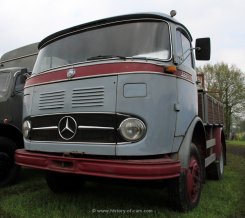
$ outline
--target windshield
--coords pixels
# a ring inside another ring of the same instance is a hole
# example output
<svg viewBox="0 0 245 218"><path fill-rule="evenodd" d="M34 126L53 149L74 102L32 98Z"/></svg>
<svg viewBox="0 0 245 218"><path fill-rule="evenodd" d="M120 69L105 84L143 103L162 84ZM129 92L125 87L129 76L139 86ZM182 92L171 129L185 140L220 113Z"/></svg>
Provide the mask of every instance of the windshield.
<svg viewBox="0 0 245 218"><path fill-rule="evenodd" d="M96 29L92 29L81 32L74 35L70 35L54 42L41 49L38 56L33 72L35 74L54 68L70 64L78 63L96 59L96 57L112 57L144 58L166 60L170 59L171 52L170 51L170 41L169 28L167 22L153 21L134 21L136 22L115 24L110 26L104 26Z"/></svg>
<svg viewBox="0 0 245 218"><path fill-rule="evenodd" d="M6 73L2 72L0 74L0 102L2 98L5 97L8 91L8 89L10 82L11 77L10 73Z"/></svg>

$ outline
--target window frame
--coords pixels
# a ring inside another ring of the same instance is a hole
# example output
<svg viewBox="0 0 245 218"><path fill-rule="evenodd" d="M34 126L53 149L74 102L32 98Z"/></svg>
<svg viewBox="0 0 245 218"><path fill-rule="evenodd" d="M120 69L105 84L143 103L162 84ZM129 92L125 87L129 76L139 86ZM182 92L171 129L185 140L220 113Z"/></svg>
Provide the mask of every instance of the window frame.
<svg viewBox="0 0 245 218"><path fill-rule="evenodd" d="M176 31L176 53L178 58L180 59L181 63L182 64L193 69L194 69L194 59L191 40L188 34L181 28L177 28ZM190 46L188 49L184 51L183 44L183 37L188 40ZM183 58L186 51L189 54L187 58L182 62L182 56ZM182 51L182 53L183 54L179 55L179 51L180 51L178 47L181 47ZM188 57L189 59L190 57L190 61L188 65L187 63ZM190 51L188 52L188 51L190 48Z"/></svg>

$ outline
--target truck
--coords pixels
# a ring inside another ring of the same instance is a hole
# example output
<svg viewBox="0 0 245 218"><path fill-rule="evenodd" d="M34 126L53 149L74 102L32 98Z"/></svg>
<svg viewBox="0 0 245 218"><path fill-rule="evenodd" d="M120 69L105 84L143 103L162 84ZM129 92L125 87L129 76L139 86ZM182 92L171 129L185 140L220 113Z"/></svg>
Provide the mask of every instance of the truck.
<svg viewBox="0 0 245 218"><path fill-rule="evenodd" d="M18 148L24 148L24 143L22 133L22 118L23 96L23 91L26 78L27 78L32 70L37 56L38 48L38 43L34 43L8 52L3 55L0 60L0 187L12 184L17 180L20 170L20 166L16 165L14 159L15 150Z"/></svg>
<svg viewBox="0 0 245 218"><path fill-rule="evenodd" d="M192 36L186 27L174 18L175 11L169 15L161 13L141 13L122 15L90 22L59 31L43 39L39 44L39 53L31 76L26 81L24 92L23 123L24 148L15 150L16 164L46 171L47 186L55 193L76 190L89 178L130 181L165 181L172 206L181 211L189 211L196 207L200 201L201 191L206 178L221 179L224 171L226 147L223 128L222 113L222 104L209 96L205 90L198 91L198 83L195 60L210 60L210 38L198 38L192 47Z"/></svg>

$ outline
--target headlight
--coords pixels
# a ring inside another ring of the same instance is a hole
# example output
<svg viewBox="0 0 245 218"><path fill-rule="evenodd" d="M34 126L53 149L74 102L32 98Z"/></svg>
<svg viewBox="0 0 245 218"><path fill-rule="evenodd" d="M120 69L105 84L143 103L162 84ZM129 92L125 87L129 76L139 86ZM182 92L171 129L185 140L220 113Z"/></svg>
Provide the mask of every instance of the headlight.
<svg viewBox="0 0 245 218"><path fill-rule="evenodd" d="M119 131L121 135L125 140L130 141L137 141L141 139L145 136L146 131L146 127L144 123L140 120L136 118L129 118L124 120L123 120L119 127Z"/></svg>
<svg viewBox="0 0 245 218"><path fill-rule="evenodd" d="M27 121L24 121L22 128L22 132L24 137L27 138L29 138L31 129L31 125L30 121L26 120Z"/></svg>

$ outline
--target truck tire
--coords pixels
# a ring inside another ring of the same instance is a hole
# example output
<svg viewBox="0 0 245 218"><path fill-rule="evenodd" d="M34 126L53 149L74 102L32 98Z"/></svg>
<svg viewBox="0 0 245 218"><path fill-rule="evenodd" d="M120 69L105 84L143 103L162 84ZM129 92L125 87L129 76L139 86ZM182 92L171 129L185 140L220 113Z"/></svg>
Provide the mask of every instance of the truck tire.
<svg viewBox="0 0 245 218"><path fill-rule="evenodd" d="M222 148L221 150L221 154L219 158L209 166L208 166L206 170L207 178L213 180L218 180L222 179L224 172L224 153Z"/></svg>
<svg viewBox="0 0 245 218"><path fill-rule="evenodd" d="M11 139L3 137L0 137L0 187L2 187L13 184L15 183L19 175L20 167L21 166L16 165L15 162L14 158L15 150L17 149L17 145Z"/></svg>
<svg viewBox="0 0 245 218"><path fill-rule="evenodd" d="M78 191L83 184L84 183L82 179L78 175L62 173L47 171L46 174L46 180L47 184L51 191L58 194L59 193L73 192Z"/></svg>
<svg viewBox="0 0 245 218"><path fill-rule="evenodd" d="M169 195L171 204L170 206L174 208L176 210L184 212L189 211L196 207L198 204L200 199L202 187L203 170L202 166L201 159L199 152L196 146L192 143L190 150L189 167L185 171L181 172L180 176L174 180L170 181L169 188Z"/></svg>

